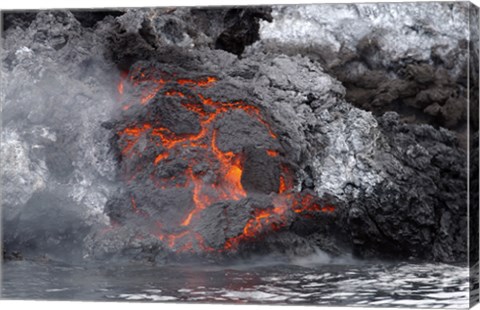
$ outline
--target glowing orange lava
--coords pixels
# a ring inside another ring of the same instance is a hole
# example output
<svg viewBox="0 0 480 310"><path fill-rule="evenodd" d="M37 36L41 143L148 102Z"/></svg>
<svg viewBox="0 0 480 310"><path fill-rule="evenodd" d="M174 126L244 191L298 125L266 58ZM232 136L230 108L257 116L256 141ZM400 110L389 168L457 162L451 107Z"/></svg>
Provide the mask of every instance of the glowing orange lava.
<svg viewBox="0 0 480 310"><path fill-rule="evenodd" d="M277 157L279 155L278 151L272 150L268 150L266 151L268 156L273 157Z"/></svg>
<svg viewBox="0 0 480 310"><path fill-rule="evenodd" d="M118 93L122 96L124 92L124 87L125 79L127 78L128 74L128 72L126 71L122 71L120 75L120 80L118 84L117 85L117 89Z"/></svg>
<svg viewBox="0 0 480 310"><path fill-rule="evenodd" d="M196 248L204 252L220 252L237 248L240 243L257 238L265 233L278 230L286 225L289 212L293 214L301 214L305 212L334 212L334 206L320 206L313 197L304 196L300 199L293 193L293 171L282 165L278 191L272 199L273 206L268 208L253 210L250 218L245 225L241 234L225 241L223 249L215 249L206 245L202 236L194 230L194 224L202 210L217 202L232 200L236 201L246 198L248 194L242 186L244 159L243 154L230 151L222 151L217 144L217 130L213 125L218 117L231 110L241 110L265 126L272 139L278 139L258 107L241 101L225 102L218 102L199 93L199 89L210 87L218 81L217 77L209 76L197 79L159 77L149 70L130 72L129 84L140 89L138 103L142 105L152 104L151 100L160 92L164 96L181 98L181 105L198 116L200 127L198 132L190 134L177 134L168 128L158 124L146 123L125 128L118 131L120 154L125 157L142 156L141 141L151 141L163 150L155 155L152 164L161 169L163 165L178 154L179 150L187 148L201 152L203 161L211 167L215 167L216 174L215 178L207 178L193 168L198 162L190 162L184 172L186 183L175 183L175 187L183 187L191 190L194 207L183 219L180 225L180 233L165 233L162 223L158 222L155 235L175 252L194 252ZM168 187L174 177L161 179L151 174L150 178L156 186L163 189ZM175 84L190 88L196 95L195 100L172 87L164 91L167 84L171 86ZM124 94L127 75L121 77L117 89L120 95ZM265 152L271 157L281 156L278 151L269 149ZM139 209L132 196L132 207L137 214ZM127 110L132 104L123 105L122 109Z"/></svg>

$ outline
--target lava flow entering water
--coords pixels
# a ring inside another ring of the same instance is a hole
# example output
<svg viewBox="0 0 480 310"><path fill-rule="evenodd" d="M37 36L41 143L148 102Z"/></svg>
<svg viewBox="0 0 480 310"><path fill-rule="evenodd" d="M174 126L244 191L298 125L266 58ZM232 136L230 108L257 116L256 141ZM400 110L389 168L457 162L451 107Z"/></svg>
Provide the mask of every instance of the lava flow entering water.
<svg viewBox="0 0 480 310"><path fill-rule="evenodd" d="M257 106L241 101L224 102L216 101L201 94L202 90L213 86L218 81L217 77L207 76L194 79L165 74L152 70L136 70L128 73L122 73L117 89L120 97L124 97L129 89L138 96L130 97L121 109L127 111L137 104L144 106L162 104L162 98L175 98L181 101L181 106L198 119L199 127L189 132L176 131L160 122L152 121L137 122L116 132L119 141L121 157L148 160L138 146L146 141L162 148L150 163L159 169L167 162L182 154L183 149L201 155L194 158L190 158L181 176L159 177L153 174L149 176L158 188L165 189L172 187L190 189L194 206L181 220L179 230L173 233L164 228L165 224L161 219L156 221L156 229L152 232L174 252L193 252L198 248L203 252L220 252L236 250L242 242L247 242L272 231L277 231L288 225L291 215L315 212L331 213L336 209L329 205L320 205L314 195L294 193L293 171L282 164L277 190L269 195L272 201L269 207L253 209L241 232L235 236L227 238L221 248L208 245L201 234L195 228L195 222L201 215L202 211L216 203L228 201L239 201L249 196L242 183L242 178L246 158L242 151L222 150L218 143L218 128L213 124L225 113L236 110L242 111L265 129L271 141L277 141L277 136ZM277 158L281 156L280 150L267 148L263 151L268 157ZM198 171L197 166L202 164L208 166L207 171L214 172L214 177L208 176L204 171ZM132 209L136 214L141 209L132 196ZM136 179L136 171L128 173L128 183ZM171 182L181 177L183 181Z"/></svg>

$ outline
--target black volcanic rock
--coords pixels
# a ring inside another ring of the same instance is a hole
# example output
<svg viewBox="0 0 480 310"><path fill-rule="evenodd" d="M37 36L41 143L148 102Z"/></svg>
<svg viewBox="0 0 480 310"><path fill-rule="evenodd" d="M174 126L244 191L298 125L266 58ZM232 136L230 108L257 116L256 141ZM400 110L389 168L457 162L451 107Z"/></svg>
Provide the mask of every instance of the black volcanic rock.
<svg viewBox="0 0 480 310"><path fill-rule="evenodd" d="M451 148L456 144L454 136L446 130L435 131L431 126L414 126L400 123L395 113L387 113L382 118L380 123L392 147L392 152L384 160L392 161L395 156L403 166L390 166L388 172L395 185L383 183L375 190L377 194L366 199L361 198L353 202L348 221L354 233L352 237L357 251L366 256L375 255L380 248L386 249L385 254L394 257L399 255L428 258L432 255L438 261L454 261L461 255L462 249L467 247L466 240L462 237L467 234L466 227L453 224L465 221L467 217L466 200L458 198L467 194L466 179L466 171L462 170L462 159L466 155L463 150ZM417 182L415 188L411 187L413 182Z"/></svg>
<svg viewBox="0 0 480 310"><path fill-rule="evenodd" d="M250 218L250 213L252 210L250 200L242 200L238 202L229 201L218 203L213 205L203 212L196 227L197 232L201 234L208 246L218 249L223 247L226 239L239 235Z"/></svg>
<svg viewBox="0 0 480 310"><path fill-rule="evenodd" d="M236 152L240 151L244 148L249 146L259 148L275 148L278 143L270 137L268 130L264 125L241 110L233 110L226 113L218 119L215 125L218 129L216 142L219 148L223 151L231 151Z"/></svg>
<svg viewBox="0 0 480 310"><path fill-rule="evenodd" d="M94 10L90 11L82 10L72 11L73 16L80 22L83 27L89 28L93 27L100 21L106 18L107 16L116 17L123 15L125 12L117 10Z"/></svg>
<svg viewBox="0 0 480 310"><path fill-rule="evenodd" d="M225 29L217 38L215 42L215 48L221 49L232 53L238 55L242 54L246 46L250 45L259 40L259 22L261 19L271 21L272 17L270 13L271 9L264 7L265 8L260 7L256 8L235 8L227 10L224 16L224 21Z"/></svg>
<svg viewBox="0 0 480 310"><path fill-rule="evenodd" d="M258 24L249 25L245 22L261 18L253 11L232 11L232 24L223 24L224 11L202 13L196 9L163 9L158 11L132 9L115 18L111 16L97 21L95 27L86 27L70 11L39 11L28 28L9 26L5 34L1 79L7 93L2 115L2 198L5 244L9 253L23 250L36 243L39 255L52 252L48 242L65 241L73 235L61 224L58 229L32 224L36 203L72 223L92 229L86 238L74 239L77 251L91 258L110 257L161 262L193 255L219 260L233 256L277 252L303 255L314 252L317 247L330 253L352 252L361 257L413 258L451 262L465 262L467 252L466 200L467 180L466 153L453 130L421 124L407 124L395 113L382 113L396 102L437 119L439 124L455 129L465 120L464 76L453 76L445 54L440 62L405 62L386 67L387 55L381 53L380 42L365 39L357 44L354 51L343 50L340 62L321 61L307 53L302 56L284 49L284 43L266 49L262 42L244 50L240 59L236 54L257 38ZM219 36L222 47L215 49ZM392 78L388 70L398 70ZM363 109L376 110L376 116ZM342 77L347 72L359 73ZM360 66L365 71L353 71Z"/></svg>
<svg viewBox="0 0 480 310"><path fill-rule="evenodd" d="M14 11L10 12L2 13L2 30L5 31L9 29L10 28L19 27L24 29L28 27L32 21L36 18L37 13L35 12L19 12Z"/></svg>
<svg viewBox="0 0 480 310"><path fill-rule="evenodd" d="M152 107L151 114L156 116L152 121L157 122L177 134L191 134L198 133L200 129L199 119L197 115L183 107L178 100L163 97L159 98L155 98L150 106Z"/></svg>
<svg viewBox="0 0 480 310"><path fill-rule="evenodd" d="M245 189L250 192L258 192L266 194L274 192L278 192L280 184L280 160L276 157L269 156L267 152L269 150L262 148L250 147L245 149L244 168L242 176L242 184Z"/></svg>

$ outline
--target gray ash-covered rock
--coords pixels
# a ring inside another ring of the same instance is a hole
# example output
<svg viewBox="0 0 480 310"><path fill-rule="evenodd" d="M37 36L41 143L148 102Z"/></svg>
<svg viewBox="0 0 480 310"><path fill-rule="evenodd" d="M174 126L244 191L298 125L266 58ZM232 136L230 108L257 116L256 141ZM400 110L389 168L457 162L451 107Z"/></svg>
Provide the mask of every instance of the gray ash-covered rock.
<svg viewBox="0 0 480 310"><path fill-rule="evenodd" d="M33 11L33 12L24 11L26 12L20 11L12 11L5 14L3 15L2 20L2 31L6 31L10 28L18 27L23 28L27 28L34 19L36 18L37 12Z"/></svg>
<svg viewBox="0 0 480 310"><path fill-rule="evenodd" d="M98 22L102 21L107 17L115 17L122 16L126 12L121 10L77 10L79 11L72 10L71 12L75 18L75 19L79 21L82 26L86 28L91 28L96 26Z"/></svg>
<svg viewBox="0 0 480 310"><path fill-rule="evenodd" d="M380 124L390 146L389 153L381 155L389 177L380 182L374 191L376 194L369 197L362 197L352 202L349 220L351 226L356 227L353 241L364 255L370 255L365 244L371 245L371 247L388 248L387 253L392 256L407 251L414 257L427 258L431 255L440 261L454 261L460 256L464 255L463 249L467 247L465 236L467 235L466 226L453 224L465 222L467 218L467 201L461 197L467 197L467 189L465 163L461 160L467 155L459 147L454 134L445 129L437 130L425 125L410 125L401 123L397 114L391 112L384 115L380 120ZM412 188L413 179L418 183Z"/></svg>
<svg viewBox="0 0 480 310"><path fill-rule="evenodd" d="M260 42L243 49L257 39L255 23L261 18L269 19L269 9L127 9L124 15L84 16L66 11L42 11L28 24L10 25L4 33L1 75L5 98L2 116L2 176L3 234L7 257L23 251L31 256L60 255L51 249L52 242L67 247L74 243L86 258L164 261L195 256L215 260L258 253L309 254L321 249L333 255L352 253L367 258L421 259L443 261L465 261L467 253L466 153L454 132L438 125L460 130L466 110L462 63L448 64L449 53L457 53L462 60L464 34L459 28L452 35L459 45L450 45L452 37L431 35L428 24L410 32L401 32L410 40L384 51L396 32L390 29L373 34L362 19L351 43L322 30L326 42L319 51L330 50L320 58L306 52L301 56L291 51L309 51L303 32L300 38L288 31L267 40L268 27L286 26L291 9L274 9L272 24L261 23ZM396 113L382 113L398 102L437 119L436 126L408 123ZM44 215L54 212L60 221L79 224L73 233L61 225L56 230L40 225L26 227L37 210ZM383 13L388 11L403 12L400 4L394 6L360 5L359 14L366 14L375 24L396 19ZM409 60L407 45L419 41L418 51L425 51ZM448 42L441 55L433 62L431 47ZM325 6L301 6L299 12L322 11ZM441 4L437 18L450 19L443 10L451 6ZM462 15L463 5L451 5L452 12ZM322 15L333 23L339 14ZM51 200L55 210L41 211ZM349 69L349 81L340 76ZM36 252L24 251L36 243ZM369 14L369 7L382 13ZM381 109L369 108L378 103ZM347 6L346 13L356 8Z"/></svg>
<svg viewBox="0 0 480 310"><path fill-rule="evenodd" d="M342 82L346 89L346 100L358 107L370 111L379 116L388 111L395 111L407 122L428 124L449 128L459 133L464 147L467 145L466 132L468 90L467 75L470 49L469 44L470 19L475 20L470 14L474 5L466 3L404 3L277 6L273 8L273 23L261 22L261 40L247 53L255 53L259 50L266 50L293 55L301 54L321 63L327 72Z"/></svg>
<svg viewBox="0 0 480 310"><path fill-rule="evenodd" d="M172 7L148 9L130 9L123 15L116 19L113 26L118 31L113 31L109 39L111 52L116 63L126 69L137 60L142 59L146 55L158 54L158 48L179 47L190 49L204 48L224 50L240 56L246 47L259 40L259 29L261 20L271 21L271 8L258 6L259 7L204 8L178 8ZM134 45L138 46L135 50L130 49Z"/></svg>

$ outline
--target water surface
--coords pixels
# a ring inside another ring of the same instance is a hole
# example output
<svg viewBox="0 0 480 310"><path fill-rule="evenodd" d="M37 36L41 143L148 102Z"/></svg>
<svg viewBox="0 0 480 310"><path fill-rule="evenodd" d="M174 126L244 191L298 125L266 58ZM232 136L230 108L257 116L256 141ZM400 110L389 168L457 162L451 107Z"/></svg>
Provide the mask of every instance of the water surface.
<svg viewBox="0 0 480 310"><path fill-rule="evenodd" d="M346 306L397 306L435 308L468 308L468 268L445 264L381 263L358 263L346 262L339 264L300 261L295 264L275 263L239 264L228 266L199 265L153 266L138 265L99 267L71 266L49 263L42 263L22 261L4 262L2 297L9 299L82 300L113 300L178 302L241 303L286 304L304 304Z"/></svg>

